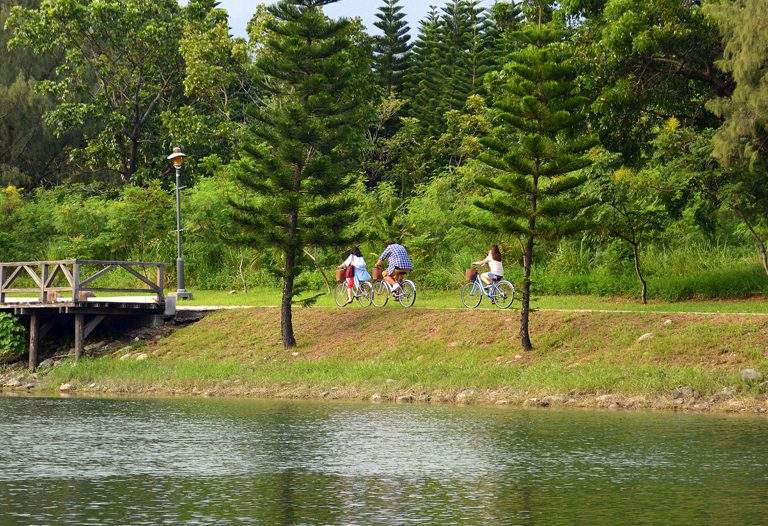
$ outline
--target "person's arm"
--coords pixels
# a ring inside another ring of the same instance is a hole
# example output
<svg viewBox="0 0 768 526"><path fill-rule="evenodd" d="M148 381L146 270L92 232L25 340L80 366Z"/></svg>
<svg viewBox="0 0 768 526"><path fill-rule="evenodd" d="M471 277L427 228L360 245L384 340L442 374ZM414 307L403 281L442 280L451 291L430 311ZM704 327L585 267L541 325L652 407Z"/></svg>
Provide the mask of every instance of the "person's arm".
<svg viewBox="0 0 768 526"><path fill-rule="evenodd" d="M390 256L390 249L391 248L387 247L378 259L375 266L379 267L380 266L381 266L384 260L388 260Z"/></svg>
<svg viewBox="0 0 768 526"><path fill-rule="evenodd" d="M474 262L473 265L481 266L484 265L488 264L490 259L490 256L487 256L485 259L477 262Z"/></svg>
<svg viewBox="0 0 768 526"><path fill-rule="evenodd" d="M352 259L352 255L350 255L342 264L340 268L345 268L351 265Z"/></svg>

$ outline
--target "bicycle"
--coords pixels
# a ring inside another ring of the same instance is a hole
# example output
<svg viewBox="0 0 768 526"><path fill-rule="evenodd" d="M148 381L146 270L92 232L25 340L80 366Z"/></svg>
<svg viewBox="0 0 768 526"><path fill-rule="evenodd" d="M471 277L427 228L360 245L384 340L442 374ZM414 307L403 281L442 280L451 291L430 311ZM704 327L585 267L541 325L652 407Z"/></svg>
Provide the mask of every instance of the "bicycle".
<svg viewBox="0 0 768 526"><path fill-rule="evenodd" d="M374 292L374 285L369 281L364 281L360 282L355 279L355 285L353 288L353 297L361 306L366 307L370 306L373 302ZM334 299L337 306L342 308L349 305L347 292L348 288L346 281L342 281L337 284L334 290Z"/></svg>
<svg viewBox="0 0 768 526"><path fill-rule="evenodd" d="M398 291L393 291L392 286L383 279L380 279L374 282L373 304L377 307L385 307L391 297L403 307L408 308L412 307L416 301L417 291L415 283L409 279L404 279L406 273L400 272L397 278L400 287Z"/></svg>
<svg viewBox="0 0 768 526"><path fill-rule="evenodd" d="M478 273L473 281L466 283L461 290L461 300L463 305L468 308L475 308L479 307L484 297L488 298L493 304L502 309L507 309L511 307L515 297L515 289L513 284L506 280L493 281L487 285L482 281Z"/></svg>

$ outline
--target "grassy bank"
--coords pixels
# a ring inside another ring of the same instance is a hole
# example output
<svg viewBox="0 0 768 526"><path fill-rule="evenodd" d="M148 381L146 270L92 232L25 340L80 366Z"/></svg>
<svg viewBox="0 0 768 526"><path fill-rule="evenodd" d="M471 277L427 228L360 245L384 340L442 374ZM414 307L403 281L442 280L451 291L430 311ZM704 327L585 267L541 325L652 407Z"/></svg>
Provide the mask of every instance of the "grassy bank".
<svg viewBox="0 0 768 526"><path fill-rule="evenodd" d="M365 310L297 309L295 319L300 346L293 352L284 351L279 340L279 321L276 309L250 309L215 313L162 339L134 345L126 359L123 352L55 367L41 378L42 387L56 390L63 383L109 392L341 398L421 401L466 402L592 405L625 405L641 407L686 407L705 410L743 398L754 408L768 408L760 386L741 381L740 370L751 367L768 373L768 319L754 316L722 315L537 312L532 323L536 352L519 353L516 338L518 324L515 312L435 310L431 309L371 311ZM143 353L149 358L139 362L135 358ZM637 341L646 334L654 335L645 341ZM692 389L676 393L681 386Z"/></svg>

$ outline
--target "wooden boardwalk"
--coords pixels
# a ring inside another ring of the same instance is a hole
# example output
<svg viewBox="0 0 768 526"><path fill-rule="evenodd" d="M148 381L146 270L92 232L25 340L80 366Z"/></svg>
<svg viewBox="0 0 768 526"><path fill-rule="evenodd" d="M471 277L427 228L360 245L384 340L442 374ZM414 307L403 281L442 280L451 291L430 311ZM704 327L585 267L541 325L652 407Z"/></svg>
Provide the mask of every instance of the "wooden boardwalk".
<svg viewBox="0 0 768 526"><path fill-rule="evenodd" d="M115 261L75 260L0 263L0 312L8 312L29 320L29 366L32 371L37 365L40 342L50 328L54 319L62 316L72 320L74 328L74 350L76 359L82 356L85 340L104 319L111 316L135 316L150 317L168 314L165 294L165 265L161 263ZM121 273L120 283L131 282L137 285L124 287L101 286L97 283L108 274Z"/></svg>

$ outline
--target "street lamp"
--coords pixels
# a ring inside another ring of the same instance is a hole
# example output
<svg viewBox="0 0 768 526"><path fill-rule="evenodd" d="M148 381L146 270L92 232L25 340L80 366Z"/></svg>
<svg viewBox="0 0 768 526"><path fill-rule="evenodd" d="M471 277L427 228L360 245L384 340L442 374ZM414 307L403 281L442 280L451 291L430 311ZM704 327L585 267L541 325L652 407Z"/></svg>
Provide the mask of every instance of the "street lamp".
<svg viewBox="0 0 768 526"><path fill-rule="evenodd" d="M176 180L175 192L176 202L177 266L177 299L182 300L187 300L192 299L192 294L185 289L185 283L182 230L180 193L183 188L181 185L181 178L184 160L186 156L180 147L175 147L173 153L166 158L172 162L175 168Z"/></svg>

